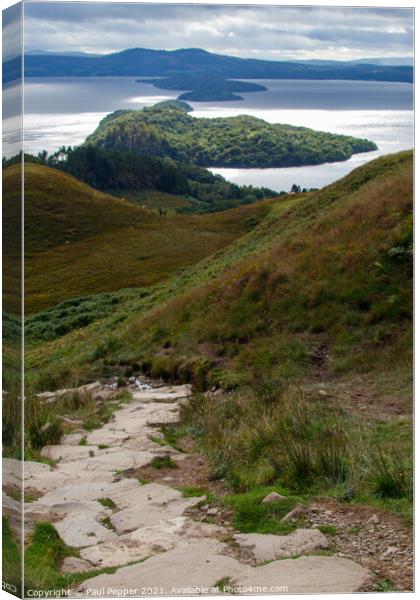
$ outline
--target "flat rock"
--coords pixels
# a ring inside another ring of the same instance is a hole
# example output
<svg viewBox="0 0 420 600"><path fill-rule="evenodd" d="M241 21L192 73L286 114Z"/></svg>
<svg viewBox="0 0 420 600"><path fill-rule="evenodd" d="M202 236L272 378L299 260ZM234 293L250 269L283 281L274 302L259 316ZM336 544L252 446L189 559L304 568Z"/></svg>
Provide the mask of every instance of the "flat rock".
<svg viewBox="0 0 420 600"><path fill-rule="evenodd" d="M83 549L80 555L97 567L109 567L123 565L133 561L138 561L150 556L173 549L178 544L199 539L212 538L225 532L223 528L213 525L193 521L185 517L178 517L174 519L162 520L149 527L145 527L98 545Z"/></svg>
<svg viewBox="0 0 420 600"><path fill-rule="evenodd" d="M51 504L46 504L42 499L32 503L25 505L25 516L37 521L42 520L51 522L55 522L71 516L80 515L89 515L97 520L104 518L112 514L112 511L96 501L90 501L78 502L74 501Z"/></svg>
<svg viewBox="0 0 420 600"><path fill-rule="evenodd" d="M306 553L312 552L318 549L324 549L328 547L328 540L318 529L299 529L287 535L276 535L252 533L253 534L238 534L233 536L245 554L249 554L256 560L260 562L274 560L279 558L294 557Z"/></svg>
<svg viewBox="0 0 420 600"><path fill-rule="evenodd" d="M69 445L78 446L81 440L86 436L87 432L83 431L79 431L70 434L64 435L61 439L61 443L67 445Z"/></svg>
<svg viewBox="0 0 420 600"><path fill-rule="evenodd" d="M178 386L165 386L155 389L137 391L132 393L134 401L140 401L144 403L166 400L171 401L188 397L191 393L191 387L188 385L182 385Z"/></svg>
<svg viewBox="0 0 420 600"><path fill-rule="evenodd" d="M114 531L97 522L92 515L78 514L67 517L55 523L54 525L59 535L66 545L76 548L94 545L117 537Z"/></svg>
<svg viewBox="0 0 420 600"><path fill-rule="evenodd" d="M204 496L200 498L177 499L158 505L148 502L144 502L133 508L127 508L119 511L112 515L111 522L116 531L119 535L133 531L140 528L152 525L164 519L171 519L182 515L187 509L192 507L205 498Z"/></svg>
<svg viewBox="0 0 420 600"><path fill-rule="evenodd" d="M100 575L83 582L77 590L77 597L91 597L99 594L111 597L118 595L118 590L125 590L128 596L148 595L141 589L148 588L156 589L158 595L191 595L216 593L215 583L225 577L237 577L244 568L239 562L228 556L220 554L226 546L215 540L208 539L204 541L194 543L182 544L174 549L152 557L141 563L121 568L113 574Z"/></svg>
<svg viewBox="0 0 420 600"><path fill-rule="evenodd" d="M98 448L95 446L87 446L59 444L61 445L49 445L44 447L41 451L41 456L56 461L68 462L81 460L89 457L89 452L97 452Z"/></svg>
<svg viewBox="0 0 420 600"><path fill-rule="evenodd" d="M64 573L79 573L91 571L93 568L91 564L87 561L76 557L69 556L65 557L61 566L61 571Z"/></svg>
<svg viewBox="0 0 420 600"><path fill-rule="evenodd" d="M356 592L371 579L371 573L365 568L347 559L325 556L309 556L296 559L287 559L273 562L260 567L249 567L242 572L240 576L234 579L234 584L240 586L235 592L241 594L262 594L257 589L273 593L305 594L326 593L349 593Z"/></svg>
<svg viewBox="0 0 420 600"><path fill-rule="evenodd" d="M121 481L115 482L85 482L56 489L51 491L43 496L41 500L42 503L51 505L66 502L82 502L107 497L121 494L124 498L124 494L129 492L134 489L141 487L138 481L131 479L122 479Z"/></svg>
<svg viewBox="0 0 420 600"><path fill-rule="evenodd" d="M110 487L108 496L115 502L120 509L129 508L140 509L148 509L151 505L164 507L174 500L178 500L182 498L182 492L161 484L153 483L141 485L137 480L127 480L133 482L134 485L129 486L123 485Z"/></svg>

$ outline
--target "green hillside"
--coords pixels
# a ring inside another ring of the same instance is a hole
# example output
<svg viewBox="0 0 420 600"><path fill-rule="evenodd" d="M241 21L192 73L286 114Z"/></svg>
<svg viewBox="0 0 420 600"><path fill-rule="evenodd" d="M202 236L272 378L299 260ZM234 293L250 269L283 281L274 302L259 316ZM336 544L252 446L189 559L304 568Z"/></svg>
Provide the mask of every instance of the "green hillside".
<svg viewBox="0 0 420 600"><path fill-rule="evenodd" d="M182 411L181 425L162 429L169 444L185 438L208 457L213 479L222 479L234 494L224 498L234 512L235 522L249 531L279 532L279 523L261 508L261 499L271 490L300 497L303 502L328 496L344 503L366 504L398 512L410 521L412 510L412 415L411 392L412 360L412 152L381 158L356 170L342 180L317 192L257 204L266 211L247 218L249 231L208 257L152 287L71 299L29 318L26 325L26 380L28 388L44 390L106 376L127 377L141 372L172 381L192 381L196 393ZM42 422L58 422L54 405L45 412ZM188 248L199 261L197 249ZM212 395L215 386L223 388Z"/></svg>
<svg viewBox="0 0 420 600"><path fill-rule="evenodd" d="M191 380L202 386L215 384L229 387L254 383L268 377L276 380L312 376L320 370L328 377L347 373L389 371L390 365L398 365L407 370L410 364L411 323L412 201L412 153L407 152L381 158L354 171L344 179L317 192L292 196L284 200L265 203L266 216L256 220L253 229L216 254L153 288L144 296L135 290L121 292L110 317L35 350L28 364L49 369L57 374L74 370L86 376L135 364L153 375L178 380Z"/></svg>
<svg viewBox="0 0 420 600"><path fill-rule="evenodd" d="M307 128L278 124L270 124L260 119L245 115L226 118L194 118L186 109L162 104L140 110L118 111L106 117L99 125L96 131L87 138L87 143L97 145L103 149L126 150L159 157L169 157L180 162L187 162L206 167L280 167L304 165L346 160L356 153L373 151L377 147L373 142L357 138L316 131Z"/></svg>
<svg viewBox="0 0 420 600"><path fill-rule="evenodd" d="M243 234L266 209L264 203L215 214L186 216L170 214L161 217L157 212L102 193L57 170L28 163L25 167L25 284L27 313L37 312L66 299L103 292L112 292L120 289L152 285L167 278L175 272L213 253ZM18 165L4 169L4 183L8 190L6 201L16 205L20 193ZM13 244L6 250L5 261L14 261ZM18 211L8 225L13 229L18 223ZM8 308L13 310L13 301Z"/></svg>

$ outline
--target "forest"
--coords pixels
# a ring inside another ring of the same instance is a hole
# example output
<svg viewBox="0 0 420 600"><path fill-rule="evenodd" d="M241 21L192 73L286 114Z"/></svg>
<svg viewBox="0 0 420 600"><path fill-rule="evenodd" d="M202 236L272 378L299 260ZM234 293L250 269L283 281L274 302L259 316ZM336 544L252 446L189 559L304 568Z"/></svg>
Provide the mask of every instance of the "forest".
<svg viewBox="0 0 420 600"><path fill-rule="evenodd" d="M197 118L189 115L189 108L164 102L138 110L119 111L109 115L101 122L95 132L87 138L87 143L104 149L125 150L160 157L168 157L176 161L192 163L204 167L266 168L311 165L348 160L353 154L372 151L377 148L375 143L368 140L282 124L270 124L261 119L246 115L224 118Z"/></svg>

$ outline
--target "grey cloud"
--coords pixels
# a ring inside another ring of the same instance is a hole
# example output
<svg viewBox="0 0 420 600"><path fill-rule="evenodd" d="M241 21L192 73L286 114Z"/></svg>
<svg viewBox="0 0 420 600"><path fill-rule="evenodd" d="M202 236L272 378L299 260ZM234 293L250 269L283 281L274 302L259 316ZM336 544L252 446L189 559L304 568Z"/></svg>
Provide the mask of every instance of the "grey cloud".
<svg viewBox="0 0 420 600"><path fill-rule="evenodd" d="M30 50L111 52L131 47L142 47L174 49L182 47L202 47L210 51L263 58L291 58L294 52L297 58L311 57L358 58L365 56L407 55L413 52L412 30L413 24L413 11L409 9L268 6L132 4L122 3L113 4L44 2L30 2L25 5L26 23L26 49Z"/></svg>

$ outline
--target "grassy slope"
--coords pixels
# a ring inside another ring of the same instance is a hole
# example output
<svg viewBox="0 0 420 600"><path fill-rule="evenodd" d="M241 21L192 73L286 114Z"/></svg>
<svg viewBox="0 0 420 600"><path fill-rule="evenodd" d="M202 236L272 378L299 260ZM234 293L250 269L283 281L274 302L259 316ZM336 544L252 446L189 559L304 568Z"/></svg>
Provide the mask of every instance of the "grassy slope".
<svg viewBox="0 0 420 600"><path fill-rule="evenodd" d="M198 384L254 384L265 379L297 378L316 374L318 367L324 370L323 376L359 372L384 372L397 366L410 370L412 155L406 152L376 160L358 169L339 182L310 195L293 196L284 201L269 203L270 211L257 227L222 251L155 288L145 296L134 290L121 292L115 309L110 316L53 342L32 348L27 365L34 368L32 379L48 372L48 379L42 378L43 385L67 376L87 377L109 370L114 373L118 365L138 363L155 375L193 380ZM319 348L324 349L329 359L317 366Z"/></svg>
<svg viewBox="0 0 420 600"><path fill-rule="evenodd" d="M28 163L25 168L25 247L26 251L25 280L27 313L37 312L68 298L131 287L148 286L166 278L178 270L199 260L225 246L245 232L250 220L266 210L264 205L243 207L220 214L185 216L169 214L162 218L155 212L102 193L59 171ZM4 178L9 191L7 200L15 203L19 193L18 165L5 169Z"/></svg>

